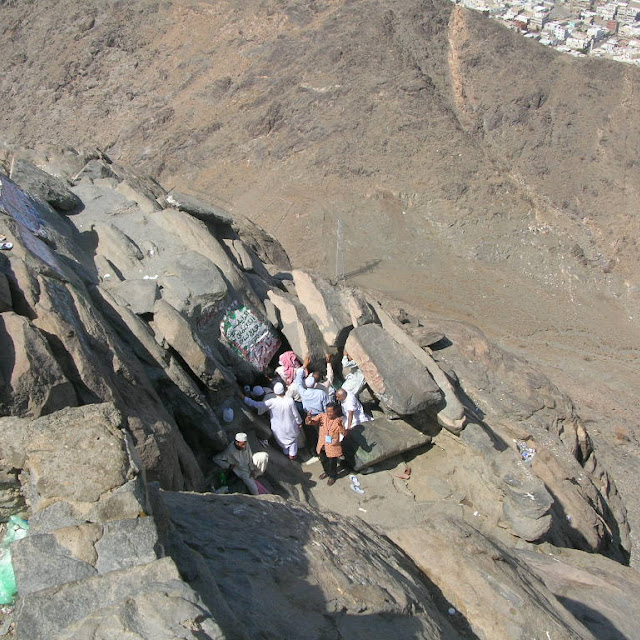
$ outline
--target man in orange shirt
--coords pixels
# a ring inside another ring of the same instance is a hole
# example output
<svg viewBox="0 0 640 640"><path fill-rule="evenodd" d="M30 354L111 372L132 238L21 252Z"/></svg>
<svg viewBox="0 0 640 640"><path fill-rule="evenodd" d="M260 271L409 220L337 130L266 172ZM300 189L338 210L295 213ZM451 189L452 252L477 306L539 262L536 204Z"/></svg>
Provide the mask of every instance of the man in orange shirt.
<svg viewBox="0 0 640 640"><path fill-rule="evenodd" d="M326 412L313 416L307 416L305 424L319 427L318 441L316 449L323 467L324 472L319 479L329 478L327 484L332 487L337 478L337 469L339 458L343 455L342 443L345 433L340 407L337 403L327 403Z"/></svg>

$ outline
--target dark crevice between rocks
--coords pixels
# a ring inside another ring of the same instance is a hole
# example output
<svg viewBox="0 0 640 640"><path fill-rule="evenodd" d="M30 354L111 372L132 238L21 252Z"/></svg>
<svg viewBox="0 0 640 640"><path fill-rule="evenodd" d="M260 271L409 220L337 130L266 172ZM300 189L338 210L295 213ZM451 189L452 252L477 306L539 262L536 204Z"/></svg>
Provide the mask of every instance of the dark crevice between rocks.
<svg viewBox="0 0 640 640"><path fill-rule="evenodd" d="M604 499L602 502L604 514L602 514L603 522L609 535L602 539L598 548L594 549L581 532L575 529L571 524L571 516L567 513L556 495L546 483L546 489L554 500L551 508L552 518L551 528L541 541L547 541L558 547L566 547L588 552L601 554L625 565L629 565L630 553L622 547L618 524ZM593 509L598 513L599 509Z"/></svg>
<svg viewBox="0 0 640 640"><path fill-rule="evenodd" d="M66 378L70 381L73 386L80 405L101 403L103 400L85 384L72 356L65 346L63 342L59 337L55 335L40 329L40 331L47 341L51 349L53 356L60 366Z"/></svg>
<svg viewBox="0 0 640 640"><path fill-rule="evenodd" d="M33 321L37 316L19 284L19 281L12 268L11 262L4 256L0 255L0 270L6 275L9 286L12 302L13 311L31 321ZM35 292L39 295L39 286L34 276L33 280Z"/></svg>
<svg viewBox="0 0 640 640"><path fill-rule="evenodd" d="M600 640L633 640L622 633L617 628L602 612L595 610L583 603L561 595L556 595L559 602L578 620L586 627Z"/></svg>

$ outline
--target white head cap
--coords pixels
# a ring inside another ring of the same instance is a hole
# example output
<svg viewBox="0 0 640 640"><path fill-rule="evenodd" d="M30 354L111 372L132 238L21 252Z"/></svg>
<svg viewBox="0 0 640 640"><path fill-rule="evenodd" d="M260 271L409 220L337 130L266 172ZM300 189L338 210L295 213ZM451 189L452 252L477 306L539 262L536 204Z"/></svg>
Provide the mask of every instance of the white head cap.
<svg viewBox="0 0 640 640"><path fill-rule="evenodd" d="M313 375L309 375L305 380L305 386L308 388L313 388L315 385L316 381Z"/></svg>
<svg viewBox="0 0 640 640"><path fill-rule="evenodd" d="M277 382L274 386L273 389L274 393L279 396L280 395L284 395L285 391L285 387L284 386L281 382Z"/></svg>
<svg viewBox="0 0 640 640"><path fill-rule="evenodd" d="M235 441L240 442L247 442L247 434L242 432L235 434Z"/></svg>

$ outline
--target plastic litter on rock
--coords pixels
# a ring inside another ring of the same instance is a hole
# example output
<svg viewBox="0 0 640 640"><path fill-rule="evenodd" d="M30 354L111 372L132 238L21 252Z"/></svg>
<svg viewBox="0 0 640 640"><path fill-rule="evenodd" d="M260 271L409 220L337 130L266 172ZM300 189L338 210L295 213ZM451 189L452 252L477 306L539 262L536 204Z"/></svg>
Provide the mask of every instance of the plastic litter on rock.
<svg viewBox="0 0 640 640"><path fill-rule="evenodd" d="M528 446L526 442L521 440L514 440L522 459L525 462L531 462L536 453L535 449Z"/></svg>
<svg viewBox="0 0 640 640"><path fill-rule="evenodd" d="M8 521L7 530L0 544L0 605L12 605L15 599L17 592L17 587L11 559L11 551L10 547L12 543L25 537L29 527L28 523L24 520L16 516L11 516Z"/></svg>
<svg viewBox="0 0 640 640"><path fill-rule="evenodd" d="M351 482L351 489L355 492L359 494L363 494L365 493L363 489L361 488L360 483L356 475L350 475L349 478Z"/></svg>

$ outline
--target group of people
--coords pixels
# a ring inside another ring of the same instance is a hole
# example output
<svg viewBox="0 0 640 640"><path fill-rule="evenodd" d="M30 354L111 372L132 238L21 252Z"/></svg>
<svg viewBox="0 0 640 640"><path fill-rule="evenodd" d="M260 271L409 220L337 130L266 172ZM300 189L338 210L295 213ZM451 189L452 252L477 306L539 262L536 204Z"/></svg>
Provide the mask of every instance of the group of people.
<svg viewBox="0 0 640 640"><path fill-rule="evenodd" d="M353 361L346 354L342 361L344 378L342 385L336 390L334 384L334 375L330 357L326 356L326 373L318 368L311 369L311 359L307 356L302 364L293 351L287 351L279 357L279 362L269 386L246 387L241 395L245 404L256 410L261 414L269 412L271 429L275 440L290 460L297 460L300 442L306 440L309 450L313 445L323 467L322 479L328 479L328 486L333 485L337 479L339 459L344 457L344 441L355 427L371 419L365 412L358 396L364 385L364 378ZM254 479L261 471L254 462L244 433L239 433L224 453L216 456L216 462L231 469L245 482L251 493L257 494L260 490ZM304 425L307 429L306 436L303 430Z"/></svg>

